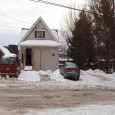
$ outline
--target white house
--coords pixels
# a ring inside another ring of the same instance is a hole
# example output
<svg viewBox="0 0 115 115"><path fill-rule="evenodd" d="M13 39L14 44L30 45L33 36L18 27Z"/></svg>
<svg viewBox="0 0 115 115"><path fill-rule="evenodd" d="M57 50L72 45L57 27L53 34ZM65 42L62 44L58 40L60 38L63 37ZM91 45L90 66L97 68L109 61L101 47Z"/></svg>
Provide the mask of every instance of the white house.
<svg viewBox="0 0 115 115"><path fill-rule="evenodd" d="M31 66L33 70L38 70L36 71L43 70L50 70L54 71L54 70L58 69L59 65L59 51L60 43L59 45L58 41L53 33L49 28L41 17L37 19L37 20L28 31L24 36L20 42L19 44L20 48L21 56L21 68L23 69L28 66Z"/></svg>

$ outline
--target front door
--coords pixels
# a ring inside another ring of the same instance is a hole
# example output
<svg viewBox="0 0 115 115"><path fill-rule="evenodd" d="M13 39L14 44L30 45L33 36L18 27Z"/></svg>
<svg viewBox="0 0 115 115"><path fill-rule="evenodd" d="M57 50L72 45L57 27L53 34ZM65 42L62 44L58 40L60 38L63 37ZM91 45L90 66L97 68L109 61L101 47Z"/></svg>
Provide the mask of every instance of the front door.
<svg viewBox="0 0 115 115"><path fill-rule="evenodd" d="M32 64L32 49L31 48L27 48L26 51L26 64L27 66L31 66Z"/></svg>

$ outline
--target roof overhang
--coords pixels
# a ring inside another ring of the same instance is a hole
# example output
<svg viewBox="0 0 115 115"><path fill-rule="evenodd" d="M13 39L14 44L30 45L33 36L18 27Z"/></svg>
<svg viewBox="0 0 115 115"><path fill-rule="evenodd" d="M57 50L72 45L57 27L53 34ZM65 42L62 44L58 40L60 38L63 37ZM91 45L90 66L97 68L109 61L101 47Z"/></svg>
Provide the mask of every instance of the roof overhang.
<svg viewBox="0 0 115 115"><path fill-rule="evenodd" d="M50 40L27 40L20 43L21 48L22 47L33 47L31 46L38 47L60 47L61 46L58 42Z"/></svg>

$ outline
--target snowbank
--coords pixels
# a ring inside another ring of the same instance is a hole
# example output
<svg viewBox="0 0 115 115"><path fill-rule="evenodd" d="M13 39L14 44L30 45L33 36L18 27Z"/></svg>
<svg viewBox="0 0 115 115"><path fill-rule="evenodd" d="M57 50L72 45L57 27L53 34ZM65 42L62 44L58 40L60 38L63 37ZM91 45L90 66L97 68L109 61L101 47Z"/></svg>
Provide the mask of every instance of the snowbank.
<svg viewBox="0 0 115 115"><path fill-rule="evenodd" d="M59 69L55 71L53 74L51 70L46 71L42 71L42 70L38 72L36 71L21 71L20 75L19 75L18 79L21 80L32 82L36 82L41 80L39 79L43 77L48 77L48 81L45 81L46 86L45 84L44 86L43 78L39 84L37 84L37 87L46 88L51 88L56 89L54 88L70 89L115 89L115 73L111 74L107 74L102 71L97 69L98 70L90 70L92 69L85 71L81 70L80 80L76 81L68 80L69 79L64 79L64 78L60 73Z"/></svg>
<svg viewBox="0 0 115 115"><path fill-rule="evenodd" d="M52 72L53 71L49 70L46 71L41 70L38 72L40 76L49 77Z"/></svg>
<svg viewBox="0 0 115 115"><path fill-rule="evenodd" d="M33 71L23 71L23 69L18 77L18 80L22 80L27 81L37 82L40 81L40 77L38 73L39 72Z"/></svg>
<svg viewBox="0 0 115 115"><path fill-rule="evenodd" d="M50 79L56 81L57 81L60 82L58 81L62 82L66 82L68 80L64 79L64 77L60 74L60 70L59 69L55 71L51 74L50 75Z"/></svg>

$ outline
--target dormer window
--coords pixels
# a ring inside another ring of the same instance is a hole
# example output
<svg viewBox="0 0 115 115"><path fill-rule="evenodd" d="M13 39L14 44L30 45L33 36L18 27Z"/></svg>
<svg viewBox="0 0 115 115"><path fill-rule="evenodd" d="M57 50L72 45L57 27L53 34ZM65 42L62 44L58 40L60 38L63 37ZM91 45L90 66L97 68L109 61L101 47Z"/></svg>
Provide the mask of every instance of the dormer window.
<svg viewBox="0 0 115 115"><path fill-rule="evenodd" d="M35 38L45 38L45 31L35 31Z"/></svg>

